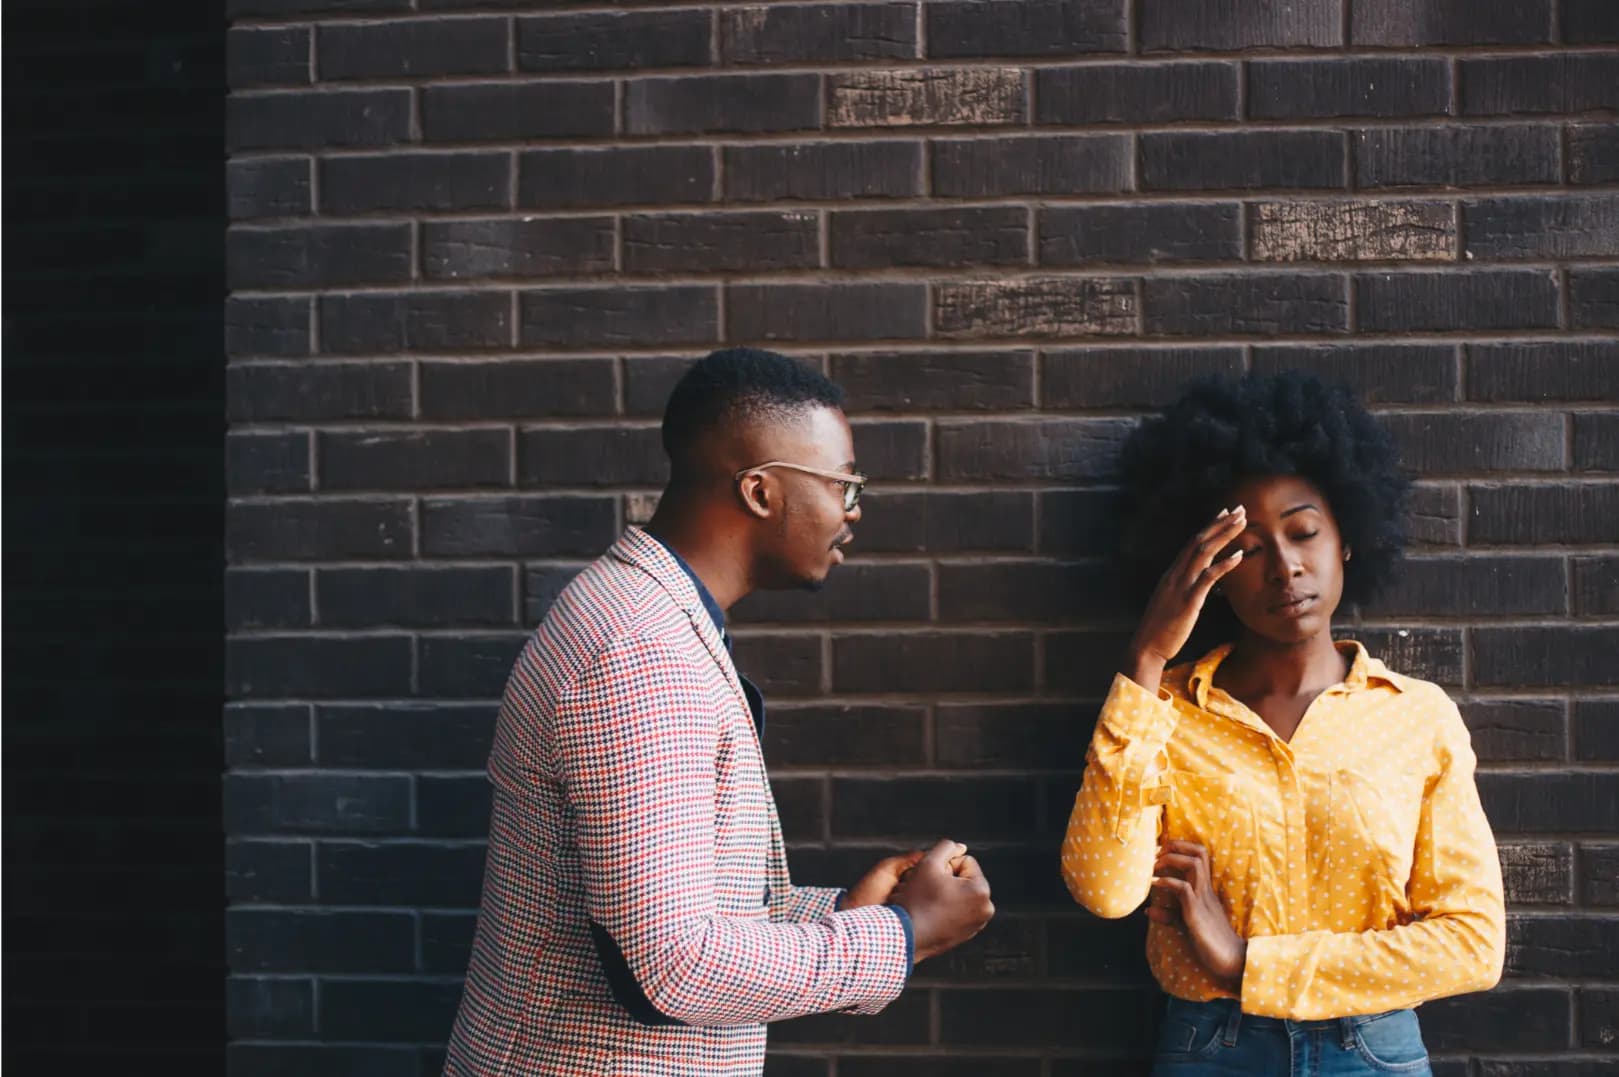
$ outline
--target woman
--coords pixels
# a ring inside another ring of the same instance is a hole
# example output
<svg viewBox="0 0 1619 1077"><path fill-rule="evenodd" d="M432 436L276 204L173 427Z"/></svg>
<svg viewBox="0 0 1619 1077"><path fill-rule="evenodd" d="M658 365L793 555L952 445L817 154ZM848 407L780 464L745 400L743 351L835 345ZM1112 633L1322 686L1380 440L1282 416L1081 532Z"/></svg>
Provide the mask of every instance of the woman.
<svg viewBox="0 0 1619 1077"><path fill-rule="evenodd" d="M1330 620L1342 601L1362 601L1384 581L1401 552L1406 488L1389 438L1348 393L1300 374L1200 384L1130 438L1124 453L1127 549L1162 573L1100 716L1062 850L1062 872L1075 899L1100 917L1123 917L1149 899L1149 966L1170 999L1154 1056L1160 1075L1430 1073L1413 1006L1428 999L1487 989L1499 980L1504 950L1504 914L1499 859L1474 783L1475 758L1457 708L1436 685L1390 671L1355 641L1333 642ZM1190 664L1169 665L1194 636L1217 628L1226 641Z"/></svg>

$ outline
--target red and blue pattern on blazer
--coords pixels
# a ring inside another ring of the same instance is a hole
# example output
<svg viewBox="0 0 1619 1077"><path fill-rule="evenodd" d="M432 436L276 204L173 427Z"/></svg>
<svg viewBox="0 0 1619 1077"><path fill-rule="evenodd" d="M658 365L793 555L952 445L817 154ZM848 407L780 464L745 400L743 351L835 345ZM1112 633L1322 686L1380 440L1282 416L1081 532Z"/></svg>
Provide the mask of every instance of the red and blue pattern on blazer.
<svg viewBox="0 0 1619 1077"><path fill-rule="evenodd" d="M894 910L878 906L835 912L839 890L792 886L779 823L750 710L720 634L685 573L660 542L633 529L566 588L516 662L501 707L489 769L495 793L483 894L465 992L451 1038L445 1073L457 1077L501 1075L591 1077L709 1077L760 1074L765 1055L765 1022L825 1011L877 1013L901 993L909 974L906 929ZM644 1006L641 1020L608 977L614 954L624 963Z"/></svg>

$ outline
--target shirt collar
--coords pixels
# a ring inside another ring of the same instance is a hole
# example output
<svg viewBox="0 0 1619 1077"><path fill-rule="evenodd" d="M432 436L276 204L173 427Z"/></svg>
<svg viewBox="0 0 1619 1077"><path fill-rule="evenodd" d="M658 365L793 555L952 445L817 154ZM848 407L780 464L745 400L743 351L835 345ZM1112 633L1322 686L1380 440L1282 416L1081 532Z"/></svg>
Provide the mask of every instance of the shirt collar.
<svg viewBox="0 0 1619 1077"><path fill-rule="evenodd" d="M690 579L704 608L708 613L722 637L727 639L725 631L725 614L708 589L691 567L676 551L659 537L648 531L644 532L660 544L669 554Z"/></svg>
<svg viewBox="0 0 1619 1077"><path fill-rule="evenodd" d="M1350 667L1344 681L1335 689L1349 694L1364 689L1374 680L1384 683L1399 691L1404 691L1403 678L1389 671L1381 661L1370 656L1363 645L1355 640L1342 640L1335 643L1336 650L1350 659ZM1234 649L1234 644L1228 643L1216 648L1197 661L1188 679L1188 690L1200 709L1208 709L1210 691L1213 685L1216 670Z"/></svg>

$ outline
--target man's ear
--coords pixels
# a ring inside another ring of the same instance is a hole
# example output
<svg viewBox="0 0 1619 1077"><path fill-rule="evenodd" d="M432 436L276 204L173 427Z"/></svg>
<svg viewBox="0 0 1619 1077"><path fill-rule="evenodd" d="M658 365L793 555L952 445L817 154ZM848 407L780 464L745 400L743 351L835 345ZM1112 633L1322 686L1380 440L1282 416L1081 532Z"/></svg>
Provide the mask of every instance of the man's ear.
<svg viewBox="0 0 1619 1077"><path fill-rule="evenodd" d="M766 519L773 515L776 507L774 493L764 473L754 472L744 476L737 483L738 493L745 510L757 518Z"/></svg>

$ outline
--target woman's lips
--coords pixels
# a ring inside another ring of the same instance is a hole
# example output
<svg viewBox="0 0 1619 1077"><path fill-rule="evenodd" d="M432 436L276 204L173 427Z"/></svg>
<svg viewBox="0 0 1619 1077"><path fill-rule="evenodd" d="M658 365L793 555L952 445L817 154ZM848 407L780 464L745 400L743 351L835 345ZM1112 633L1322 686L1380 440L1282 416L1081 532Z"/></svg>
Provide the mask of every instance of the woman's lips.
<svg viewBox="0 0 1619 1077"><path fill-rule="evenodd" d="M1298 617L1309 611L1317 601L1317 597L1311 594L1288 599L1271 608L1273 612L1285 617Z"/></svg>

